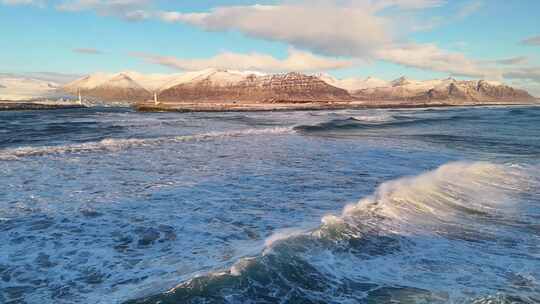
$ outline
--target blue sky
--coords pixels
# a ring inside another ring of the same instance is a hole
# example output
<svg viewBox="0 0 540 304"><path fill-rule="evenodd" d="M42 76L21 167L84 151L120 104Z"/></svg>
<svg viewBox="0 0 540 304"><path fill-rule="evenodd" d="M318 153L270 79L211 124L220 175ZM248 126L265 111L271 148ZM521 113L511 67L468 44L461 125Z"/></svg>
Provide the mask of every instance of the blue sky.
<svg viewBox="0 0 540 304"><path fill-rule="evenodd" d="M50 72L84 74L100 71L111 72L126 70L162 73L211 67L262 70L273 72L293 69L308 72L328 72L339 77L357 77L374 76L385 79L392 79L404 75L420 79L448 77L496 79L540 91L540 1L464 0L368 0L227 1L223 0L199 1L105 0L0 0L0 36L3 42L0 57L0 73Z"/></svg>

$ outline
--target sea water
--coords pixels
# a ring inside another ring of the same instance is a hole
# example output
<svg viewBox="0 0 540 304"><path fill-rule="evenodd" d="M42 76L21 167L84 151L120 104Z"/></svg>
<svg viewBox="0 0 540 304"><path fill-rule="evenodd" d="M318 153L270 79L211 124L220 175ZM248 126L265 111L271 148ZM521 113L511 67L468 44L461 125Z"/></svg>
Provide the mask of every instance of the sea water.
<svg viewBox="0 0 540 304"><path fill-rule="evenodd" d="M138 113L128 109L99 108L40 112L0 112L0 303L540 303L540 107L488 107L478 108L242 113Z"/></svg>

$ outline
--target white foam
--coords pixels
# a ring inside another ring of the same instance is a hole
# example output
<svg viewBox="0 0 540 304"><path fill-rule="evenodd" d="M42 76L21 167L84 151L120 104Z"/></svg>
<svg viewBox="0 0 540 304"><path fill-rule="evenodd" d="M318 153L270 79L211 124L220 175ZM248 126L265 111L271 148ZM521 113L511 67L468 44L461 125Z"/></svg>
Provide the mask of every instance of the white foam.
<svg viewBox="0 0 540 304"><path fill-rule="evenodd" d="M379 286L406 286L430 291L432 296L441 298L446 302L461 302L493 291L492 286L509 286L513 276L518 276L532 286L538 286L538 276L532 273L538 268L536 261L522 256L534 254L535 234L515 227L526 225L526 213L532 202L522 199L521 195L529 193L539 193L540 183L536 167L497 164L486 162L455 162L444 165L437 169L414 177L407 177L385 183L379 187L373 195L345 208L340 216L328 215L323 218L321 228L305 234L320 238L336 238L340 240L364 238L364 234L374 236L374 246L382 246L380 250L385 253L372 255L368 258L340 251L325 251L305 256L309 263L330 278L366 281ZM376 244L385 236L396 241L395 245ZM497 241L513 239L515 244L510 245ZM399 251L393 253L392 246L398 246ZM499 269L505 269L505 274L498 273ZM368 237L366 244L372 242ZM369 229L375 229L374 235ZM474 282L468 283L470 277Z"/></svg>
<svg viewBox="0 0 540 304"><path fill-rule="evenodd" d="M353 116L352 118L359 121L368 122L373 122L377 123L378 122L386 122L394 120L394 118L392 115L386 114L380 114L376 115L365 115Z"/></svg>
<svg viewBox="0 0 540 304"><path fill-rule="evenodd" d="M484 162L456 162L441 166L436 170L414 177L408 177L385 183L378 188L375 194L362 200L357 204L347 206L343 212L343 217L350 217L368 210L372 210L383 216L396 220L407 226L437 225L442 221L454 220L463 223L471 213L502 214L511 215L516 211L515 200L510 198L510 196L527 190L533 180L526 172L514 166L507 166Z"/></svg>
<svg viewBox="0 0 540 304"><path fill-rule="evenodd" d="M270 248L276 243L283 240L288 239L292 237L300 235L305 233L306 229L296 228L292 228L288 229L283 229L278 231L274 233L269 237L265 240L265 247Z"/></svg>
<svg viewBox="0 0 540 304"><path fill-rule="evenodd" d="M481 212L511 216L517 212L517 201L510 196L529 191L532 188L536 189L540 187L540 179L529 174L530 168L517 165L504 165L485 162L453 162L444 165L432 171L412 177L406 177L383 183L372 195L362 199L358 203L347 205L340 215L326 215L321 219L322 227L318 229L298 228L284 229L276 232L266 239L263 254L270 251L276 244L289 239L304 235L311 235L323 237L322 230L326 228L339 229L351 220L355 220L356 216L374 213L385 218L396 221L399 226L404 223L425 228L424 224L429 223L437 225L445 221L454 220L459 221L463 219L462 215L468 216L467 210L473 213ZM398 232L406 233L404 230Z"/></svg>
<svg viewBox="0 0 540 304"><path fill-rule="evenodd" d="M91 142L87 143L56 146L23 147L10 149L0 150L0 160L15 160L26 157L38 156L56 154L65 154L72 153L76 154L93 152L96 151L115 152L134 147L152 146L169 143L191 141L199 141L223 138L266 134L270 135L275 134L286 134L292 132L292 129L288 127L275 127L277 128L254 129L250 129L222 132L211 132L200 134L173 136L175 137L163 137L144 139L107 139L97 142Z"/></svg>
<svg viewBox="0 0 540 304"><path fill-rule="evenodd" d="M407 177L385 183L378 188L375 194L345 208L341 216L327 215L322 220L323 224L319 229L311 230L302 228L281 230L266 239L262 255L280 254L280 245L296 247L297 243L326 238L332 235L344 234L341 239L362 238L363 234L358 226L373 224L377 234L372 235L375 243L384 236L391 236L400 245L399 252L392 252L390 248L380 248L380 252L366 257L347 250L334 250L310 245L310 251L299 252L300 258L315 268L330 281L335 280L336 284L349 280L373 284L373 289L390 286L401 286L429 291L429 294L419 292L418 297L444 302L460 303L472 297L490 293L490 286L507 286L509 279L506 275L517 269L525 269L517 274L521 279L526 279L531 286L538 286L538 277L532 270L536 261L521 259L521 248L499 249L515 251L494 256L493 253L481 251L485 247L480 243L463 244L459 241L438 237L436 232L449 221L462 220L459 215L461 207L481 211L503 210L512 212L517 203L511 196L540 186L538 178L529 176L529 168L512 165L502 165L485 162L455 162L444 165L437 169L414 177ZM200 274L213 278L230 275L241 276L253 263L265 263L269 261L256 257L241 258L227 270ZM404 222L425 228L420 217L425 217L433 225L430 230L405 230ZM400 244L399 236L411 236L409 243ZM343 298L329 294L327 298L342 302ZM348 246L352 244L336 239L336 245ZM188 280L176 288L191 288ZM469 277L474 280L470 289L467 283ZM281 258L290 258L289 251ZM505 275L497 272L501 269L505 269ZM387 246L384 242L375 246ZM490 199L482 199L487 194ZM457 221L457 229L462 228ZM367 246L372 240L366 240ZM348 248L352 250L363 248ZM455 204L460 204L458 209Z"/></svg>
<svg viewBox="0 0 540 304"><path fill-rule="evenodd" d="M257 260L254 258L242 258L231 267L229 271L229 274L233 276L241 276L244 271L250 266L254 264Z"/></svg>

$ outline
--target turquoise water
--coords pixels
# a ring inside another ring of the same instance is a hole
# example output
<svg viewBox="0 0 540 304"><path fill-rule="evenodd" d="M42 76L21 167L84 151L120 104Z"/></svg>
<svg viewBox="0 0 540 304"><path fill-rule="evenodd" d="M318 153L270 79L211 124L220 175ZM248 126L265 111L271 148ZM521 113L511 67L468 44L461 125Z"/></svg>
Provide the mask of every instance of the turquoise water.
<svg viewBox="0 0 540 304"><path fill-rule="evenodd" d="M258 113L137 113L127 109L94 109L40 112L0 112L0 244L0 303L420 303L540 303L540 107L495 107L416 110L373 110Z"/></svg>

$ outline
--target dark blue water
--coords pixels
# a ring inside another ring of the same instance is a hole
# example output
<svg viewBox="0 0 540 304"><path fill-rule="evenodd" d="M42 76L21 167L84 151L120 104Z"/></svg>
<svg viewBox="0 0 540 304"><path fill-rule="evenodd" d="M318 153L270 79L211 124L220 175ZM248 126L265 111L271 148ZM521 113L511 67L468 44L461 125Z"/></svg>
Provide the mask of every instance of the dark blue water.
<svg viewBox="0 0 540 304"><path fill-rule="evenodd" d="M93 109L43 112L0 112L0 292L0 303L256 303L540 303L540 107L501 107L416 110L382 110L262 113L138 113L125 109Z"/></svg>

